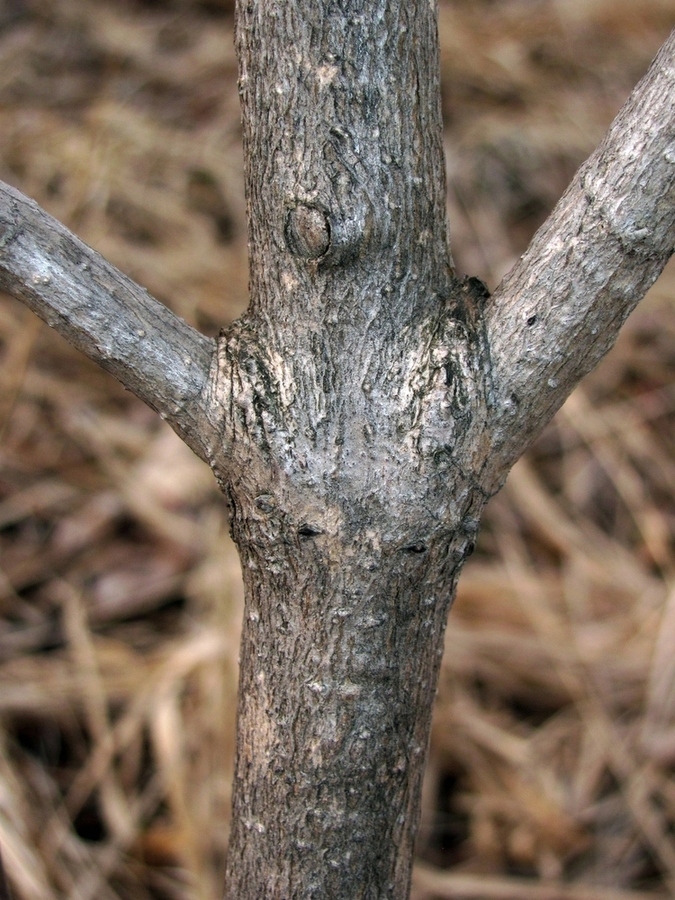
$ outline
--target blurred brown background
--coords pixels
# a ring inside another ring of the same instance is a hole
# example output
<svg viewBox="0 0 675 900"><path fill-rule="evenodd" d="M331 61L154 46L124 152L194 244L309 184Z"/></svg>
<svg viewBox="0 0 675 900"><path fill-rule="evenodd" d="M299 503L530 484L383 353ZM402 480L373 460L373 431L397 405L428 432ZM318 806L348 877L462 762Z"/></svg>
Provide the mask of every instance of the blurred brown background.
<svg viewBox="0 0 675 900"><path fill-rule="evenodd" d="M0 847L14 896L23 900L216 900L221 894L228 823L241 588L223 506L209 472L154 415L13 300L2 298L0 322ZM572 397L490 506L476 553L467 567L450 621L425 794L415 900L447 897L606 900L675 895L675 271L671 266L632 318L612 355ZM22 189L190 322L211 335L245 309L247 275L239 116L230 0L0 0L0 177ZM675 22L674 0L442 0L440 16L450 219L457 267L497 285L608 124Z"/></svg>

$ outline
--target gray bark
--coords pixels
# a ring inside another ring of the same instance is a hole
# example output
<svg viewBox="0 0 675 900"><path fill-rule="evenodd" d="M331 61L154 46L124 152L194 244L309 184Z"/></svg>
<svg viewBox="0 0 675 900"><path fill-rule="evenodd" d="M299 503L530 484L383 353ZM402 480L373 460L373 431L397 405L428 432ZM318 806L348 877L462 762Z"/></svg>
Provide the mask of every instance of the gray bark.
<svg viewBox="0 0 675 900"><path fill-rule="evenodd" d="M1 193L0 285L17 295L163 414L212 466L229 504L246 586L233 821L226 892L227 898L397 900L407 897L429 725L446 619L462 563L473 547L482 508L510 466L579 379L611 345L626 315L661 269L675 244L675 96L672 90L675 38L671 38L599 149L492 301L480 282L455 278L447 245L435 11L432 4L373 3L240 0L237 35L247 168L251 263L251 309L212 346L12 192Z"/></svg>
<svg viewBox="0 0 675 900"><path fill-rule="evenodd" d="M445 622L460 564L472 547L485 495L472 475L476 436L485 430L486 366L478 315L484 293L453 278L447 243L435 12L430 4L377 3L240 5L238 35L250 228L251 306L246 318L222 337L212 408L227 411L225 467L214 451L213 466L230 502L234 535L241 551L247 598L241 658L236 782L226 897L378 898L407 896L421 780Z"/></svg>
<svg viewBox="0 0 675 900"><path fill-rule="evenodd" d="M602 143L582 167L524 255L495 292L485 318L494 387L495 439L491 464L503 476L584 375L591 371L614 343L622 324L662 271L675 246L675 31L662 47L649 70L617 116Z"/></svg>
<svg viewBox="0 0 675 900"><path fill-rule="evenodd" d="M209 425L203 414L201 399L209 374L215 343L189 326L108 262L32 201L13 188L0 182L0 288L21 300L48 324L114 376L161 415L199 456L204 458Z"/></svg>

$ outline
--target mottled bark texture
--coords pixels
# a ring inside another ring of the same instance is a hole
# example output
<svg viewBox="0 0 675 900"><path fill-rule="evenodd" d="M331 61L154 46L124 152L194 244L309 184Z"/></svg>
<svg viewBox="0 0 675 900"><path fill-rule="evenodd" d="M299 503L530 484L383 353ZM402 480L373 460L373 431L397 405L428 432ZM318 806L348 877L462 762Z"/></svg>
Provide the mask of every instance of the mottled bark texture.
<svg viewBox="0 0 675 900"><path fill-rule="evenodd" d="M237 29L250 224L251 306L246 318L222 337L211 409L227 410L225 433L214 453L213 465L231 505L233 533L241 551L247 597L242 652L235 800L226 892L227 898L404 898L408 892L420 787L445 622L461 562L472 548L485 495L474 475L486 423L486 355L479 322L484 290L454 280L447 245L435 11L430 4L376 3L241 3Z"/></svg>
<svg viewBox="0 0 675 900"><path fill-rule="evenodd" d="M196 451L210 462L229 503L246 585L233 820L226 892L228 900L403 900L408 896L421 781L445 623L461 565L473 547L482 508L513 462L581 377L612 344L625 317L663 267L675 244L675 39L671 38L597 153L588 161L527 254L491 300L480 282L455 278L447 245L435 11L432 3L341 0L240 0L237 30L250 223L251 309L212 345L166 312L32 206L22 209L15 193L1 193L0 285L16 294L166 416Z"/></svg>

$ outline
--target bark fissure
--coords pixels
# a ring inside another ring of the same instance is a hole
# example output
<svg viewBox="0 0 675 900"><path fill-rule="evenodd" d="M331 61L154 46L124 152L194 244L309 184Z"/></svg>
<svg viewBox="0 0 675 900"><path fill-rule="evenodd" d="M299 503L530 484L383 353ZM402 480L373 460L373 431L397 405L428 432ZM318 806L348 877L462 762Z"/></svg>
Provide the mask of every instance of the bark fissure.
<svg viewBox="0 0 675 900"><path fill-rule="evenodd" d="M473 550L482 509L524 447L614 340L621 323L661 269L675 246L675 36L670 38L601 145L579 174L525 255L491 298L479 280L455 278L447 241L435 9L431 3L344 0L271 2L239 0L237 31L249 215L251 302L248 312L213 343L184 324L14 190L0 188L0 286L16 295L167 418L190 445L210 463L230 507L233 535L239 547L246 592L241 658L236 775L226 895L229 900L405 900L408 894L422 774L446 618L463 562Z"/></svg>

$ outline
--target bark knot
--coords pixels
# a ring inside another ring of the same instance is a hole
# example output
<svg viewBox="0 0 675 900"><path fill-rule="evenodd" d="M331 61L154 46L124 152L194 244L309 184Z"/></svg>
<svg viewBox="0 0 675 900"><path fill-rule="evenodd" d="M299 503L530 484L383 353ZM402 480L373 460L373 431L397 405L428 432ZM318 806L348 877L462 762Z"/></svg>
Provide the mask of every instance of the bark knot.
<svg viewBox="0 0 675 900"><path fill-rule="evenodd" d="M300 204L289 212L286 223L286 240L290 251L295 255L303 259L310 260L318 259L328 251L330 244L330 226L326 214L318 208Z"/></svg>

